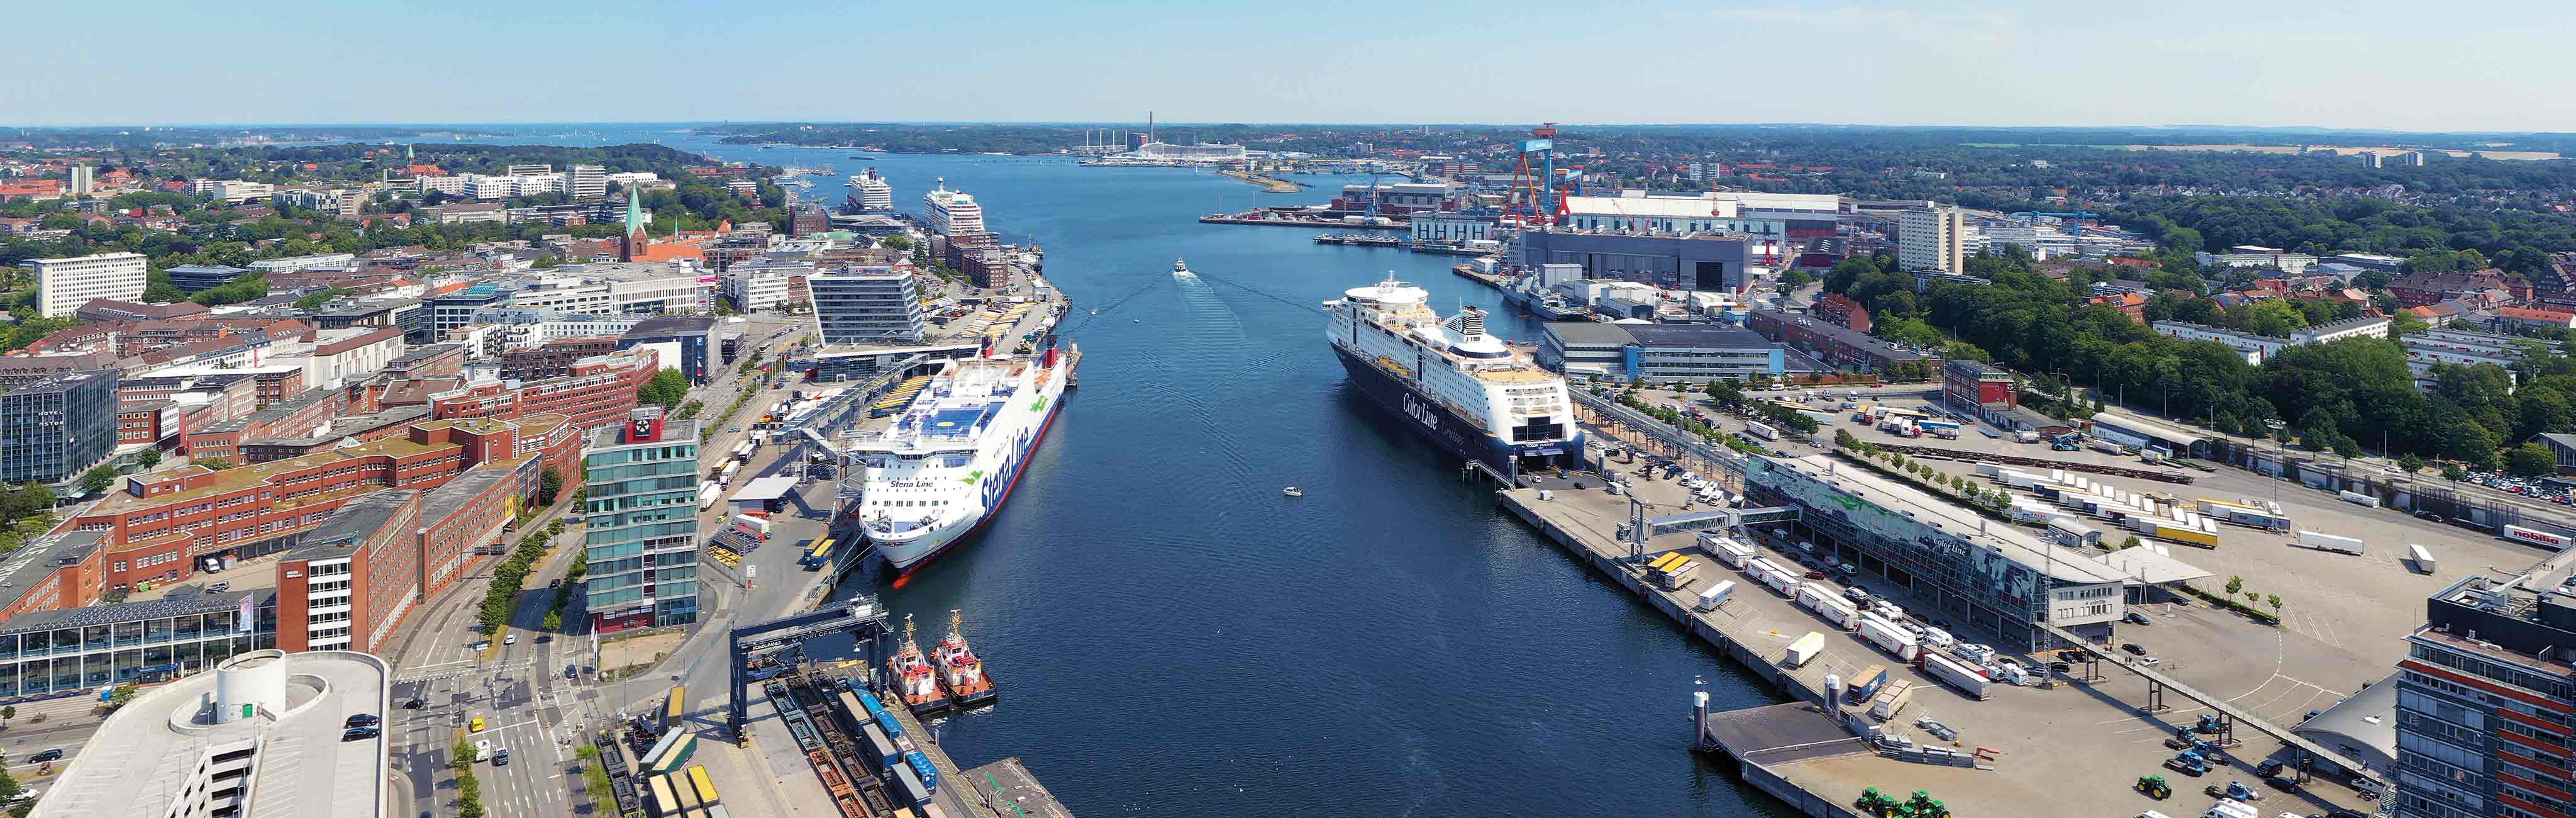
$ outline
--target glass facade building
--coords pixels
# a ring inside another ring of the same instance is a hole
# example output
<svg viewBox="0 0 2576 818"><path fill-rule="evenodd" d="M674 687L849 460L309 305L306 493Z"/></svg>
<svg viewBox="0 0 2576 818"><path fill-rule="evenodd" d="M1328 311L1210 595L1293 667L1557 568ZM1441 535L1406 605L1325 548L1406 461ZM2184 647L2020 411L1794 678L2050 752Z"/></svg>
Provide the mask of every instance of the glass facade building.
<svg viewBox="0 0 2576 818"><path fill-rule="evenodd" d="M642 409L624 423L596 429L583 455L586 487L585 594L595 629L603 631L694 622L698 615L697 582L700 553L697 522L699 486L699 420L664 421L657 409Z"/></svg>
<svg viewBox="0 0 2576 818"><path fill-rule="evenodd" d="M852 271L808 276L808 283L823 343L827 345L919 345L928 327L910 275L890 267L863 267Z"/></svg>
<svg viewBox="0 0 2576 818"><path fill-rule="evenodd" d="M91 606L27 614L0 625L0 697L39 695L94 689L120 683L159 681L200 672L242 652L275 648L277 624L274 595L253 600L250 628L242 628L241 597L230 595L198 595L176 599Z"/></svg>
<svg viewBox="0 0 2576 818"><path fill-rule="evenodd" d="M112 454L118 442L118 373L112 370L65 373L0 394L0 481L17 484L32 480L44 483L60 483L77 477Z"/></svg>

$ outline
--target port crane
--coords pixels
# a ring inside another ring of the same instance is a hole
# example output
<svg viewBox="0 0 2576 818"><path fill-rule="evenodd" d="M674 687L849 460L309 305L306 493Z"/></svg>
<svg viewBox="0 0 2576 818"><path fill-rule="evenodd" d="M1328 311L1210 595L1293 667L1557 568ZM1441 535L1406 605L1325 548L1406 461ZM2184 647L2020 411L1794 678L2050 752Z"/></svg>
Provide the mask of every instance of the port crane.
<svg viewBox="0 0 2576 818"><path fill-rule="evenodd" d="M1554 195L1555 176L1552 139L1560 132L1551 121L1531 130L1532 139L1519 141L1517 165L1502 221L1524 227L1555 223L1562 218L1562 203ZM1535 155L1540 166L1534 170L1531 163Z"/></svg>

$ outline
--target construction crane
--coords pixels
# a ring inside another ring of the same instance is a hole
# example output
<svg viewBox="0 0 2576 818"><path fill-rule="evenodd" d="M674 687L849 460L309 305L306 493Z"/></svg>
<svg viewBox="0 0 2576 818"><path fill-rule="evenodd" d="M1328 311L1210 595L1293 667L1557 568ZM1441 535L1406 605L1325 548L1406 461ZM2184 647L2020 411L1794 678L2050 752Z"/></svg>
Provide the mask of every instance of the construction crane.
<svg viewBox="0 0 2576 818"><path fill-rule="evenodd" d="M1554 195L1555 176L1552 139L1559 132L1553 123L1544 123L1530 132L1534 139L1519 141L1517 165L1503 220L1526 226L1552 223L1561 217L1562 204ZM1531 162L1534 155L1539 159L1538 167L1534 169Z"/></svg>

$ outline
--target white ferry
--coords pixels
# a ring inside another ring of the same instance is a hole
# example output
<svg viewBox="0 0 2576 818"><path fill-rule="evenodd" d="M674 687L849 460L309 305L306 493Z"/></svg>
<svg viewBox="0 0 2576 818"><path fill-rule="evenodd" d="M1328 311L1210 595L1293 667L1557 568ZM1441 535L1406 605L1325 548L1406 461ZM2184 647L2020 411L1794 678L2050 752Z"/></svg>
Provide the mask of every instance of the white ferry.
<svg viewBox="0 0 2576 818"><path fill-rule="evenodd" d="M1323 303L1329 315L1329 341L1354 382L1378 403L1404 418L1407 425L1453 454L1485 464L1507 481L1524 471L1571 466L1582 448L1563 380L1485 331L1483 311L1469 306L1445 322L1427 305L1427 291L1390 277L1381 283L1347 290L1343 298Z"/></svg>
<svg viewBox="0 0 2576 818"><path fill-rule="evenodd" d="M1033 357L981 357L951 362L913 397L892 424L862 435L848 447L864 464L864 488L856 515L875 550L903 577L973 535L1001 507L1060 407L1073 357L1052 345Z"/></svg>

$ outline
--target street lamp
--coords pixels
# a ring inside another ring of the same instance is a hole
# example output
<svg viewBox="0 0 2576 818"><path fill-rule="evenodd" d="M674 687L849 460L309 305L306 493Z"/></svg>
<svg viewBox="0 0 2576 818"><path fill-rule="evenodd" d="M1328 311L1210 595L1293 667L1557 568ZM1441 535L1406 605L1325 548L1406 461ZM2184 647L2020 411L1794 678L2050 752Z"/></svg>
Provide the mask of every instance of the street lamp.
<svg viewBox="0 0 2576 818"><path fill-rule="evenodd" d="M2283 421L2276 419L2266 419L2265 424L2276 441L2276 457L2273 472L2273 502L2276 509L2278 508L2280 481L2283 477L2286 466L2285 451L2285 442L2281 434L2285 426Z"/></svg>

